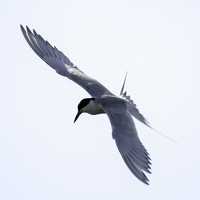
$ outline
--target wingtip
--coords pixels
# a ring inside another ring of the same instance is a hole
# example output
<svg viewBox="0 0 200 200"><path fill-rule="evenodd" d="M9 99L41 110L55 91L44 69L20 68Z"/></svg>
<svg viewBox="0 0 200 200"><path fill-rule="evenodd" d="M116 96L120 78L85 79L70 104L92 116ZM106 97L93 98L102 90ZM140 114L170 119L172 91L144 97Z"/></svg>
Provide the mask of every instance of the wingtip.
<svg viewBox="0 0 200 200"><path fill-rule="evenodd" d="M20 24L20 28L23 33L25 30L22 24Z"/></svg>
<svg viewBox="0 0 200 200"><path fill-rule="evenodd" d="M36 31L35 29L32 29L33 34L41 37Z"/></svg>
<svg viewBox="0 0 200 200"><path fill-rule="evenodd" d="M144 182L148 187L150 184L149 180L145 181L147 182Z"/></svg>
<svg viewBox="0 0 200 200"><path fill-rule="evenodd" d="M133 174L143 183L147 185L151 184L148 182L150 182L148 178L143 171L139 169L135 166L133 165L135 164L131 163L130 159L126 156L122 156L126 164Z"/></svg>
<svg viewBox="0 0 200 200"><path fill-rule="evenodd" d="M29 27L26 25L26 29L28 33L32 33Z"/></svg>
<svg viewBox="0 0 200 200"><path fill-rule="evenodd" d="M20 25L20 30L21 28L22 32L26 32L26 31L30 33L31 31L27 25L25 26L27 28L24 28L24 27L21 23Z"/></svg>

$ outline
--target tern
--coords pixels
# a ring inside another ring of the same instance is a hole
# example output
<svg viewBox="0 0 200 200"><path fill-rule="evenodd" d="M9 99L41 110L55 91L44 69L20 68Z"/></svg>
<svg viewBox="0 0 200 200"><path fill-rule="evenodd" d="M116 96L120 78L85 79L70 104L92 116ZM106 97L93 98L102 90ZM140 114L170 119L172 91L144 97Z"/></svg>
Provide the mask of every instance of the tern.
<svg viewBox="0 0 200 200"><path fill-rule="evenodd" d="M27 25L25 29L21 24L20 26L21 30L25 39L34 52L45 62L59 74L66 77L70 79L79 85L87 91L91 96L91 98L86 98L82 99L78 105L78 111L74 120L74 123L82 113L87 113L92 115L103 114L101 113L107 114L111 124L112 128L112 136L123 159L130 170L139 180L148 185L149 184L149 180L146 175L146 173L151 173L151 160L149 154L145 148L140 140L134 123L133 118L134 117L141 122L147 126L151 128L148 122L145 118L140 112L133 101L124 89L125 84L126 80L126 76L125 76L121 90L120 95L115 95L106 88L106 87L96 80L87 75L71 62L70 59L54 46L54 47L33 29L32 32Z"/></svg>

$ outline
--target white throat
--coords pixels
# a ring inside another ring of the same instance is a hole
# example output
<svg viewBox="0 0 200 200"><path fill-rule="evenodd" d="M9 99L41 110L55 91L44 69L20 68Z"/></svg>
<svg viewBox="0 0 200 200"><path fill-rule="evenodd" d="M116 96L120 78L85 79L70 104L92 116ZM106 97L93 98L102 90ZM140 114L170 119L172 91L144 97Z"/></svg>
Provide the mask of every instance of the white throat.
<svg viewBox="0 0 200 200"><path fill-rule="evenodd" d="M98 114L105 113L102 106L94 101L92 99L88 105L87 103L87 107L86 105L82 110L84 112L94 115Z"/></svg>

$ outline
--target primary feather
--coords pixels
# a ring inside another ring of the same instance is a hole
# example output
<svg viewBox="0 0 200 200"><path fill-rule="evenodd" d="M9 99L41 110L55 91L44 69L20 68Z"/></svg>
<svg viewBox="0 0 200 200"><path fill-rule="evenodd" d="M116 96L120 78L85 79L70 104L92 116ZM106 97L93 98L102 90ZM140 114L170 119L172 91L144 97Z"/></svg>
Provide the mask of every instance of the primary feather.
<svg viewBox="0 0 200 200"><path fill-rule="evenodd" d="M24 36L29 45L37 55L60 75L65 76L78 84L86 90L91 96L95 97L99 97L105 94L112 94L109 90L100 83L94 79L88 76L72 63L67 56L66 56L60 51L55 47L53 47L38 34L33 29L33 33L26 25L26 30L21 24L21 29Z"/></svg>
<svg viewBox="0 0 200 200"><path fill-rule="evenodd" d="M142 144L138 136L136 128L133 120L131 116L131 115L127 109L127 106L126 101L120 98L116 97L111 97L107 96L107 97L102 98L98 101L103 105L105 111L109 118L112 128L112 132L113 138L115 141L119 151L122 157L126 164L134 175L144 183L148 185L148 180L149 181L144 172L150 173L151 164L149 155L147 151Z"/></svg>

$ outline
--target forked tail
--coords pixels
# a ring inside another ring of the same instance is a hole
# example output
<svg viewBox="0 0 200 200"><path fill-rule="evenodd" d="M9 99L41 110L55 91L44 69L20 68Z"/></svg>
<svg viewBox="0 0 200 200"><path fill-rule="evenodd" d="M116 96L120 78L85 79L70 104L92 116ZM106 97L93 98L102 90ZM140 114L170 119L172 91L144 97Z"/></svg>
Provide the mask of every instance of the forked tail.
<svg viewBox="0 0 200 200"><path fill-rule="evenodd" d="M124 91L124 89L126 81L127 75L127 71L125 75L125 76L122 87L120 93L121 97L123 95Z"/></svg>
<svg viewBox="0 0 200 200"><path fill-rule="evenodd" d="M128 109L131 115L132 115L138 120L147 126L151 129L156 133L169 141L172 141L170 142L176 143L176 141L172 138L153 128L143 115L142 115L136 106L136 105L131 98L127 93L128 92L124 91L125 85L126 84L127 72L126 72L122 87L120 92L120 96L121 96L127 100L128 100L129 104L128 102Z"/></svg>

